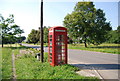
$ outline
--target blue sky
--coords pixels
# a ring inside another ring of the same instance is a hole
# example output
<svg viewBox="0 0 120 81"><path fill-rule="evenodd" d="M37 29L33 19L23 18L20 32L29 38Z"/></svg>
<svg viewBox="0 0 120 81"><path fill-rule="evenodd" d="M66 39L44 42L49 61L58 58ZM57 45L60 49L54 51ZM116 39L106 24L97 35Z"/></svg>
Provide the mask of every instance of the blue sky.
<svg viewBox="0 0 120 81"><path fill-rule="evenodd" d="M15 18L15 23L21 27L21 29L24 29L25 33L23 35L27 36L30 33L31 29L38 29L38 28L40 25L40 0L0 0L0 12L6 19L9 15L10 14L14 14ZM68 2L67 0L63 2L60 0L56 1L52 1L52 3L50 0L45 2L44 3L44 14L43 19L44 17L43 25L46 26L62 26L63 24L63 22L64 18L67 14L72 12L74 7L77 2L77 1L81 1L80 0L70 1ZM114 2L113 2L114 0L111 1L109 0L109 2L105 2L101 1L98 2L94 2L95 6L97 9L99 8L103 10L106 15L107 21L110 21L111 23L111 27L112 25L113 30L117 29L118 23L118 4L117 0Z"/></svg>

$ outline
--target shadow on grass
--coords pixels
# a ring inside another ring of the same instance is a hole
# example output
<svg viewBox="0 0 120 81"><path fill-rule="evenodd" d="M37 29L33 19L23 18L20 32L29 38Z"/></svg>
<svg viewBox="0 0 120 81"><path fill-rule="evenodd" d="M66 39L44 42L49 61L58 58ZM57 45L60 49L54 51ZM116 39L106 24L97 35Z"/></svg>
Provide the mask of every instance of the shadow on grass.
<svg viewBox="0 0 120 81"><path fill-rule="evenodd" d="M91 48L120 48L120 46L99 46L97 47L88 47Z"/></svg>

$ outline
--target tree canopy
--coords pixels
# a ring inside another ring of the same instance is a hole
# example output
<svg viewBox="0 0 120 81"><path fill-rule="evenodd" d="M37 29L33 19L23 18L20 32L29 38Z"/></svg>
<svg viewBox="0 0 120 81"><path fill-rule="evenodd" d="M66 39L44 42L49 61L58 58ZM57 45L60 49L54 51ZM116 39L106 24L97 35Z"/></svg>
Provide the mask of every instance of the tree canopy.
<svg viewBox="0 0 120 81"><path fill-rule="evenodd" d="M38 42L40 37L40 33L39 30L32 29L30 33L31 34L29 34L27 39L28 43L34 43L34 44Z"/></svg>
<svg viewBox="0 0 120 81"><path fill-rule="evenodd" d="M34 44L39 42L40 40L40 29L36 30L34 29L33 28L28 36L27 41L27 43L34 43ZM43 29L44 33L43 31L44 35L44 43L48 43L48 31L49 25L48 27L44 26Z"/></svg>
<svg viewBox="0 0 120 81"><path fill-rule="evenodd" d="M108 34L109 40L108 40L105 42L112 43L120 44L120 25L119 27L118 25L117 30L111 30Z"/></svg>
<svg viewBox="0 0 120 81"><path fill-rule="evenodd" d="M14 15L13 14L9 15L9 17L5 19L0 13L0 28L2 33L0 35L2 39L2 46L3 48L3 44L8 43L12 43L17 42L17 37L21 34L25 32L22 30L22 28L21 30L19 26L15 24L14 19Z"/></svg>
<svg viewBox="0 0 120 81"><path fill-rule="evenodd" d="M109 31L112 29L109 22L106 22L105 13L104 14L103 10L99 9L96 9L94 6L93 2L79 2L75 5L74 10L71 14L67 14L65 17L63 22L65 27L68 28L68 32L69 36L70 37L72 38L74 42L80 42L80 41L84 42L85 46L86 47L87 47L87 43L91 43L95 45L98 45L106 41L107 40L107 36L106 35L108 32Z"/></svg>

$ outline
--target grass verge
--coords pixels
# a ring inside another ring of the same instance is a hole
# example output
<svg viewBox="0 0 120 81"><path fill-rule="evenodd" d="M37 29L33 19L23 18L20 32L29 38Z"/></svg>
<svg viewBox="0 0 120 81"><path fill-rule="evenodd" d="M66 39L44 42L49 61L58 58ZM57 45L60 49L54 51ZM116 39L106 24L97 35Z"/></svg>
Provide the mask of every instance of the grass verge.
<svg viewBox="0 0 120 81"><path fill-rule="evenodd" d="M8 48L2 48L2 79L11 79L12 77L12 59L11 55L12 53L12 49Z"/></svg>
<svg viewBox="0 0 120 81"><path fill-rule="evenodd" d="M100 52L107 53L120 54L120 50L119 52L120 49L120 45L119 47L120 44L102 44L98 46L90 45L86 48L85 49L84 44L78 44L74 45L70 44L68 46L69 49L77 49L84 50L93 51Z"/></svg>
<svg viewBox="0 0 120 81"><path fill-rule="evenodd" d="M22 49L26 49L26 47L20 47L18 44L18 47L15 47L13 44L12 47L10 47L6 45L4 46L6 47L1 48L1 55L0 55L1 57L0 61L2 65L1 64L0 70L1 68L1 74L0 74L2 79L12 79L12 53L17 54L18 54L19 50Z"/></svg>
<svg viewBox="0 0 120 81"><path fill-rule="evenodd" d="M81 76L75 73L75 71L79 70L78 69L78 68L75 67L67 64L66 65L56 66L54 67L50 66L50 65L47 61L47 56L48 56L46 52L44 55L44 63L42 63L35 58L33 54L32 56L32 53L28 54L25 54L17 58L16 59L16 65L17 79L79 79L83 80L88 79L88 81L98 81L98 79L94 77L87 77Z"/></svg>
<svg viewBox="0 0 120 81"><path fill-rule="evenodd" d="M54 79L58 80L65 79L80 79L81 81L85 81L87 78L87 81L100 81L97 78L93 77L87 77L81 76L75 73L78 69L79 68L66 64L67 65L56 66L54 67L50 66L50 64L46 61L48 60L47 57L48 56L46 52L44 55L44 63L42 63L35 58L35 53L37 52L39 52L34 49L27 49L24 47L16 47L18 48L12 47L6 47L2 48L2 78L5 79L11 79L12 77L12 53L16 54L15 55L15 64L17 79ZM28 51L25 51L26 50Z"/></svg>

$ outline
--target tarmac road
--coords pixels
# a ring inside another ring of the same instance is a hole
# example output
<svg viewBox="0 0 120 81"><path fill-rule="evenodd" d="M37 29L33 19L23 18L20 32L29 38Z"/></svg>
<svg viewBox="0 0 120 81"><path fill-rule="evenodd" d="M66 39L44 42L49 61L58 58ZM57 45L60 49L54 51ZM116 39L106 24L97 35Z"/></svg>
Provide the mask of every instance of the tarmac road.
<svg viewBox="0 0 120 81"><path fill-rule="evenodd" d="M111 80L118 79L119 75L118 74L118 70L120 73L120 64L118 62L118 56L119 58L118 54L103 53L99 52L88 51L80 50L72 49L68 49L68 61L75 61L74 62L74 64L72 65L79 66L91 66L95 68L99 73L102 77L103 79L107 79L108 81ZM22 45L35 48L40 48L38 47L25 44ZM48 52L48 48L46 47L44 47L44 52ZM83 68L86 69L90 69L88 68ZM70 63L72 62L68 62ZM120 78L119 79L120 81Z"/></svg>
<svg viewBox="0 0 120 81"><path fill-rule="evenodd" d="M69 59L74 61L77 63L73 65L75 65L84 66L82 65L87 66L91 66L95 68L99 73L102 77L104 79L110 79L108 80L113 79L118 79L118 70L120 70L120 65L118 63L118 55L116 54L103 53L99 52L88 51L80 50L70 49L68 50L69 58Z"/></svg>

